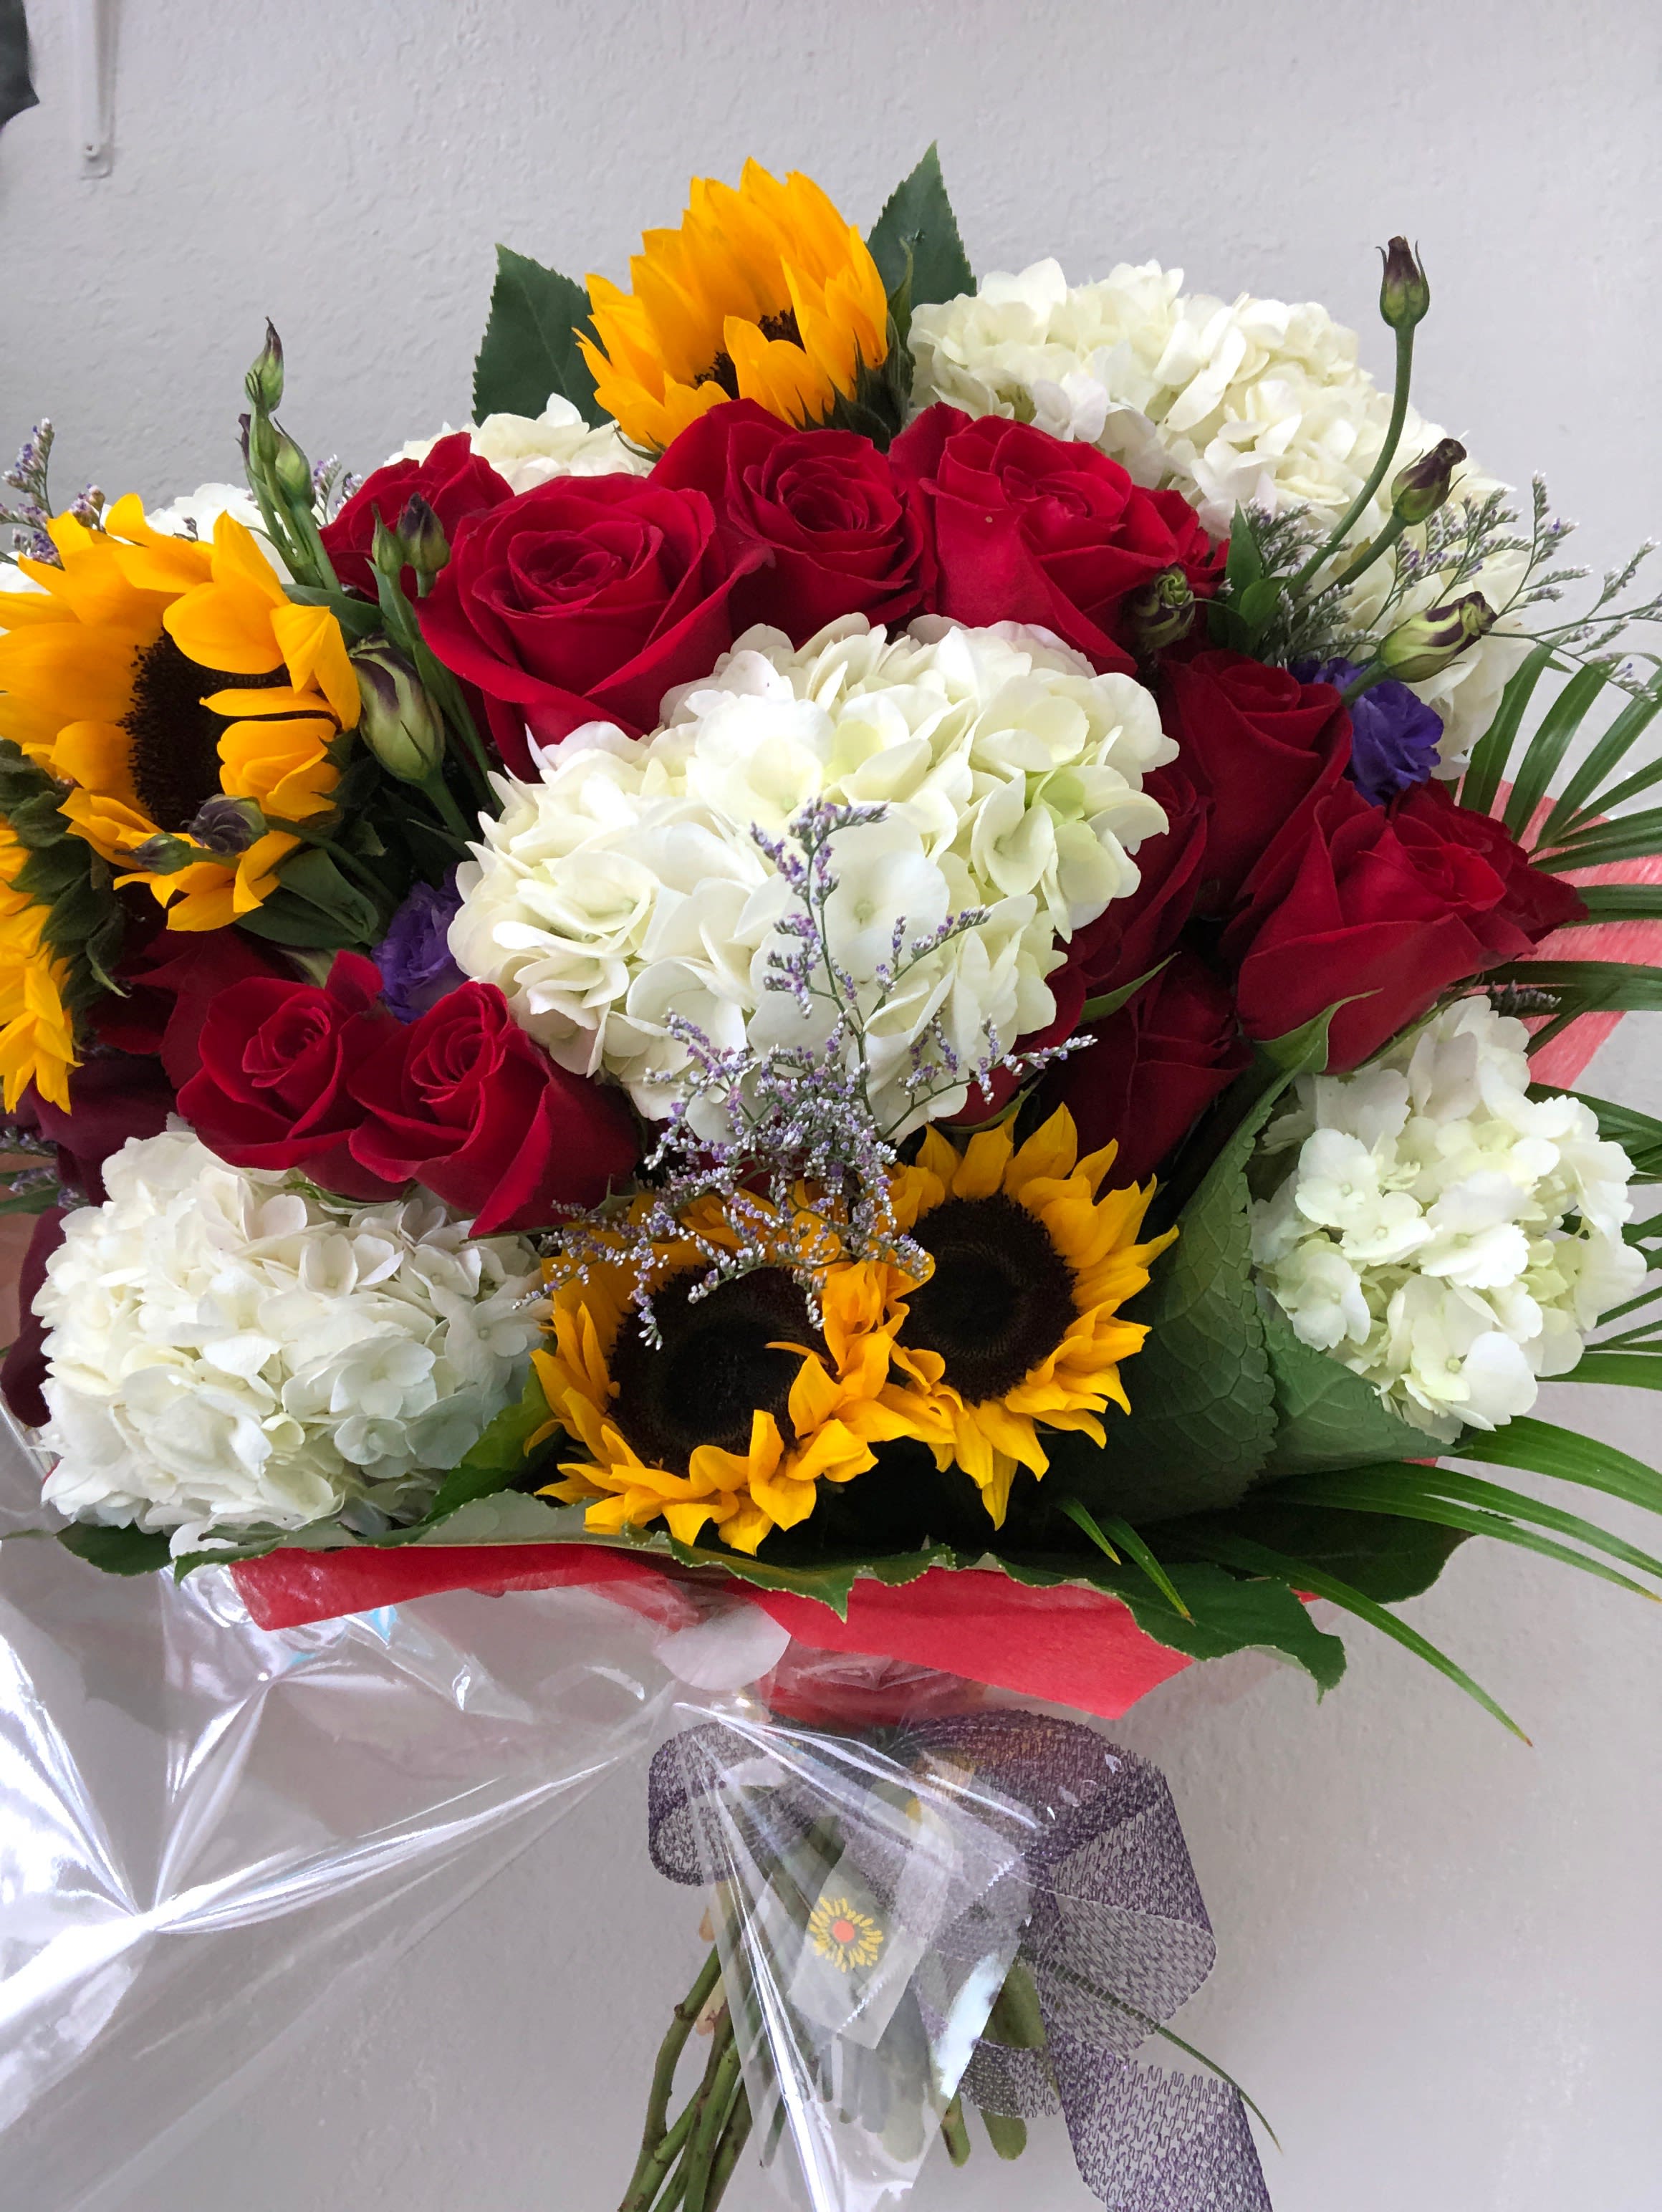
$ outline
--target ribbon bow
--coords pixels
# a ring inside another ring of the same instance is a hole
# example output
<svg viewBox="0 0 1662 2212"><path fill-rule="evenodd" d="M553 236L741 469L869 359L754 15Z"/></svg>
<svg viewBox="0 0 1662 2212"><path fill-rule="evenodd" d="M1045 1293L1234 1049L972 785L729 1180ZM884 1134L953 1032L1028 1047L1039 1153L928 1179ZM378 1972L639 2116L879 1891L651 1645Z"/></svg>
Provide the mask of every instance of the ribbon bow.
<svg viewBox="0 0 1662 2212"><path fill-rule="evenodd" d="M911 2105L938 2117L955 2086L985 2113L1016 2119L1062 2112L1083 2180L1111 2212L1270 2212L1261 2167L1239 2094L1219 2081L1143 2065L1135 2053L1202 1985L1216 1948L1166 1782L1156 1768L1078 1724L1025 1711L991 1711L924 1722L863 1740L727 1723L703 1723L670 1740L654 1758L649 1784L649 1846L659 1871L679 1883L728 1885L730 1947L749 1985L766 1994L751 2007L753 2043L766 2042L769 2075L810 2083L847 2110L862 2100L868 2138L894 2143L894 2045L913 2074ZM890 2087L881 2100L871 2091L871 2052L889 2051ZM826 1990L843 1990L843 2013L827 2008ZM782 1919L795 1931L795 1953L779 1940Z"/></svg>

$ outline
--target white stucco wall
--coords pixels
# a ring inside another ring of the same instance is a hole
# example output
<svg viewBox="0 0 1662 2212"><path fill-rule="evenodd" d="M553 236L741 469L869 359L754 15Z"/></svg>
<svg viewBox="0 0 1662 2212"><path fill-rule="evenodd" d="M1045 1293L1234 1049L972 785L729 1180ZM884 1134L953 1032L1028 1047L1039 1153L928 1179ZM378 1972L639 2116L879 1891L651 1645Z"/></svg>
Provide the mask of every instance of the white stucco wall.
<svg viewBox="0 0 1662 2212"><path fill-rule="evenodd" d="M161 495L233 471L240 376L270 311L289 346L292 427L309 448L370 465L401 439L463 416L497 238L570 270L618 272L641 226L674 220L691 171L734 174L745 154L808 169L860 220L937 137L972 260L983 270L1055 252L1077 276L1147 255L1184 264L1194 285L1318 298L1361 325L1376 368L1372 246L1398 228L1421 240L1437 294L1417 397L1501 475L1543 471L1599 563L1662 521L1662 17L1644 0L1569 9L1538 0L1444 0L1444 4L996 0L706 0L699 8L545 0L131 0L120 11L115 171L103 182L76 175L63 0L33 0L42 104L0 136L0 445L9 453L42 410L58 422L64 495L87 479ZM1184 2028L1245 2081L1282 2136L1269 2166L1277 2212L1651 2212L1662 2200L1662 1911L1655 1872L1662 1827L1662 1624L1648 1607L1543 1563L1469 1546L1411 1618L1463 1658L1535 1736L1525 1752L1426 1669L1357 1631L1350 1678L1319 1708L1301 1678L1235 1661L1168 1685L1121 1730L1171 1774L1221 1943L1222 1962ZM697 1907L648 1869L638 1777L612 1782L170 2164L125 2194L135 2212L606 2212L621 2190L651 2051L693 1955ZM930 2169L917 2212L1087 2204L1060 2140L1045 2139L1022 2168ZM1654 1029L1629 1022L1589 1084L1662 1111ZM1651 1413L1559 1395L1548 1409L1657 1458ZM731 2192L736 2212L769 2201L751 2176Z"/></svg>

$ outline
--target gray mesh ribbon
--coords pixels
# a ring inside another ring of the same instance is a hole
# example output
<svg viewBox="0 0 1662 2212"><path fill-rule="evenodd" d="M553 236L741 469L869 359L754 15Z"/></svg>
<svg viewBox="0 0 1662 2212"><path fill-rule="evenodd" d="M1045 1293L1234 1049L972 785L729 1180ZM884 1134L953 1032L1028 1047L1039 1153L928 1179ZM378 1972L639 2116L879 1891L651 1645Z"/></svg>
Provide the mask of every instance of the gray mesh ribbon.
<svg viewBox="0 0 1662 2212"><path fill-rule="evenodd" d="M1044 2048L1019 2048L982 2033L960 2084L965 2096L988 2112L1026 2117L1062 2112L1083 2180L1110 2212L1270 2212L1266 2185L1239 2095L1215 2078L1172 2073L1137 2062L1138 2048L1196 1991L1213 1966L1216 1948L1167 1784L1156 1768L1075 1723L1024 1711L993 1711L933 1720L861 1741L770 1730L795 1753L845 1747L834 1788L817 1784L813 1757L788 1756L765 1790L744 1786L745 1762L756 1760L757 1735L709 1723L674 1737L654 1758L649 1786L649 1838L654 1863L669 1880L700 1885L733 1858L734 1821L743 1824L745 1854L764 1865L832 1820L875 1895L898 1899L904 1889L889 1826L868 1846L862 1822L849 1816L848 1776L864 1759L872 1778L950 1773L973 1778L971 1802L979 1828L1001 1824L1010 1846L1009 1869L988 1880L984 1850L972 1896L934 1901L930 1950L970 1957L1002 1917L1025 1918L1016 1956L1031 1978L1044 2031ZM919 1971L921 2009L931 2018L928 1972Z"/></svg>

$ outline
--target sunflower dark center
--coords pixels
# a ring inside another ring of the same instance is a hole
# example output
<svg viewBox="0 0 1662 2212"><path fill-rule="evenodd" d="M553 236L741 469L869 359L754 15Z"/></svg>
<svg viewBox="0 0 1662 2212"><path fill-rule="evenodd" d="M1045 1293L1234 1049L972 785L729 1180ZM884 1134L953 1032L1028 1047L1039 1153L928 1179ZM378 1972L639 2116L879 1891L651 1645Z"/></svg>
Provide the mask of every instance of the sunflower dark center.
<svg viewBox="0 0 1662 2212"><path fill-rule="evenodd" d="M202 705L203 698L226 688L263 689L289 684L289 678L284 667L265 674L247 675L207 669L186 655L165 630L153 643L140 649L135 659L131 706L122 725L131 742L131 771L136 793L150 819L164 832L179 833L187 829L203 802L220 790L219 738L231 721Z"/></svg>
<svg viewBox="0 0 1662 2212"><path fill-rule="evenodd" d="M732 398L740 397L736 368L729 354L724 349L716 352L711 365L694 377L695 386L715 381ZM765 338L774 341L783 341L801 348L802 341L794 308L787 308L781 313L760 317L758 326Z"/></svg>
<svg viewBox="0 0 1662 2212"><path fill-rule="evenodd" d="M794 1438L787 1408L789 1389L801 1364L799 1354L771 1348L781 1342L817 1344L802 1290L784 1270L763 1268L724 1284L697 1301L689 1294L699 1278L691 1273L674 1279L653 1301L662 1342L654 1349L631 1324L620 1334L610 1365L618 1391L612 1410L619 1429L644 1462L677 1474L685 1474L693 1449L706 1443L742 1455L749 1447L754 1410L773 1413L787 1442Z"/></svg>
<svg viewBox="0 0 1662 2212"><path fill-rule="evenodd" d="M952 1199L922 1218L912 1233L935 1261L932 1276L908 1301L909 1317L901 1333L902 1344L935 1351L944 1361L944 1378L971 1405L1002 1396L1054 1349L1076 1316L1070 1271L1040 1220L1001 1194L986 1199Z"/></svg>

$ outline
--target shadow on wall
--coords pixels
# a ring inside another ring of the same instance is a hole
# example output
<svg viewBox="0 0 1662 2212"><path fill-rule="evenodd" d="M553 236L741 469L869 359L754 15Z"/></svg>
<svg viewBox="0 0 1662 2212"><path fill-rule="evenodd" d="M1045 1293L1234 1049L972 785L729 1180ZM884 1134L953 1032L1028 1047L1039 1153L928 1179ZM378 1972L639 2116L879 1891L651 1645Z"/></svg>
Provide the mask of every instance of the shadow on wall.
<svg viewBox="0 0 1662 2212"><path fill-rule="evenodd" d="M0 0L0 130L16 115L39 103L31 79L28 32L22 0Z"/></svg>

